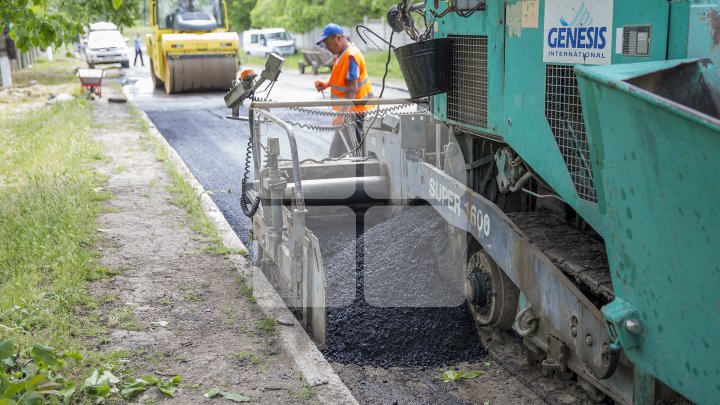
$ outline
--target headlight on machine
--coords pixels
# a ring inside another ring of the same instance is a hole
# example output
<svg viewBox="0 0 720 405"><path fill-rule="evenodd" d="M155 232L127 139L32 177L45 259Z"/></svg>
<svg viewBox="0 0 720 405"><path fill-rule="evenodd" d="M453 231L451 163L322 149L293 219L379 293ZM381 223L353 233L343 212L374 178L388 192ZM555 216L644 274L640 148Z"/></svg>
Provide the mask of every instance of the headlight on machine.
<svg viewBox="0 0 720 405"><path fill-rule="evenodd" d="M182 49L183 47L183 45L181 44L171 44L171 48L176 49Z"/></svg>

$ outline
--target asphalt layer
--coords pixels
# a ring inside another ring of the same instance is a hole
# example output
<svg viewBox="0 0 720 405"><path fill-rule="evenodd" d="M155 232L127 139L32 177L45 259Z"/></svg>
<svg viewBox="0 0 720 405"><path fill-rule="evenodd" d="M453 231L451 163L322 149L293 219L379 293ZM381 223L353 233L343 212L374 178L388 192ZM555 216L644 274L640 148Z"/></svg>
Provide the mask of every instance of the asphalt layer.
<svg viewBox="0 0 720 405"><path fill-rule="evenodd" d="M396 366L428 366L480 360L486 353L477 337L472 318L463 301L462 278L457 278L458 268L447 264L448 241L446 223L430 206L411 208L363 232L360 226L357 239L348 241L346 235L341 236L346 243L336 251L329 250L338 243L326 243L323 254L329 301L325 355L330 361L387 367ZM331 232L320 232L321 243L335 237ZM417 234L426 236L419 240Z"/></svg>
<svg viewBox="0 0 720 405"><path fill-rule="evenodd" d="M204 188L210 192L213 200L243 242L249 246L248 236L252 223L241 211L239 201L242 177L245 171L246 154L250 131L247 123L230 120L225 117L227 109L220 107L215 108L182 110L147 110L147 114L168 142L177 152ZM316 141L301 144L300 159L326 157L325 137L329 141L331 134L313 134L308 131L298 130L299 136ZM279 128L268 125L263 130L263 139L270 134L281 138L281 157L290 156L285 134ZM304 118L301 113L292 111L281 111L277 114L283 118L300 120ZM252 169L248 178L252 179Z"/></svg>
<svg viewBox="0 0 720 405"><path fill-rule="evenodd" d="M328 344L325 353L330 360L348 363L380 365L436 365L483 358L484 351L477 338L471 318L459 296L461 291L456 280L449 281L437 277L439 255L446 250L447 243L432 235L437 234L442 221L432 209L426 208L425 212L406 213L366 232L358 241L361 252L366 245L369 251L355 260L356 245L352 231L323 245L338 255L323 252L327 268L339 269L329 272L329 282L341 285L329 297L338 304L329 310ZM167 96L161 89L152 89L148 71L134 68L125 81L126 90L135 104L145 111L166 140L177 152L214 201L242 241L250 247L249 233L252 223L242 212L239 205L240 188L250 130L247 122L229 120L221 93L196 93ZM332 133L296 128L300 159L321 158L327 155ZM315 77L283 74L284 82L277 85L270 96L276 99L302 100L320 96L309 90ZM283 119L317 125L328 125L331 117L313 116L290 110L273 110L275 114ZM269 135L280 137L282 157L290 157L286 134L278 127L268 124L262 126L263 138ZM386 97L403 97L402 93L388 91ZM427 235L426 239L416 241L418 234ZM450 301L437 300L439 296L451 297ZM380 247L390 247L382 255ZM418 227L424 228L422 233L415 232ZM240 115L248 115L244 107Z"/></svg>

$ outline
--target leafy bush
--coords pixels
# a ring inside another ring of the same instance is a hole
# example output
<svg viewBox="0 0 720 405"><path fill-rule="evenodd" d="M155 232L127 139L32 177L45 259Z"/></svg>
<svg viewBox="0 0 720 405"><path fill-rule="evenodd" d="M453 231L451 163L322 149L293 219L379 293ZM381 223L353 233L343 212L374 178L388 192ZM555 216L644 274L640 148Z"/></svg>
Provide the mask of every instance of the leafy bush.
<svg viewBox="0 0 720 405"><path fill-rule="evenodd" d="M181 381L180 375L169 380L159 379L153 376L148 376L124 381L117 377L109 369L95 369L80 387L75 383L66 379L60 372L67 361L83 361L83 355L77 352L66 352L59 355L54 348L37 344L28 352L23 353L9 340L1 340L0 345L0 405L31 405L54 404L103 403L110 397L120 397L127 400L153 386L157 386L160 391L169 396L173 397Z"/></svg>

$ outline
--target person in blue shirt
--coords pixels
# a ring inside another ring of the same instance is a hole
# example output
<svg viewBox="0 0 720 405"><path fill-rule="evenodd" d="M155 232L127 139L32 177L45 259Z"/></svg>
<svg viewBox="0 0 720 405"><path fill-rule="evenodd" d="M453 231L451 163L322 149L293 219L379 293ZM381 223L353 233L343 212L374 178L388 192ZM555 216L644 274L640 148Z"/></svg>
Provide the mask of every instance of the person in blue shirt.
<svg viewBox="0 0 720 405"><path fill-rule="evenodd" d="M133 66L136 66L138 57L140 58L141 64L144 68L144 63L142 53L140 34L136 32L136 36L134 40L135 57Z"/></svg>

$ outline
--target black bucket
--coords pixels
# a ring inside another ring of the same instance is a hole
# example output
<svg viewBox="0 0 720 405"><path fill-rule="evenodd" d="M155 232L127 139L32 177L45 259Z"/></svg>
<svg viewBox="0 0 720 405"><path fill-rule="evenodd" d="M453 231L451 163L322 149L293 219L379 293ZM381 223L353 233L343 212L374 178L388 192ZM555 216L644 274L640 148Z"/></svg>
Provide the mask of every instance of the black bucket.
<svg viewBox="0 0 720 405"><path fill-rule="evenodd" d="M437 38L406 45L396 48L394 52L409 91L411 98L418 98L447 92L449 86L450 64L452 53L452 41L447 38Z"/></svg>

